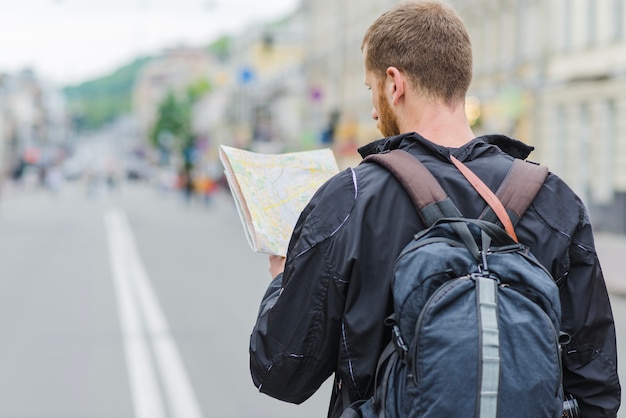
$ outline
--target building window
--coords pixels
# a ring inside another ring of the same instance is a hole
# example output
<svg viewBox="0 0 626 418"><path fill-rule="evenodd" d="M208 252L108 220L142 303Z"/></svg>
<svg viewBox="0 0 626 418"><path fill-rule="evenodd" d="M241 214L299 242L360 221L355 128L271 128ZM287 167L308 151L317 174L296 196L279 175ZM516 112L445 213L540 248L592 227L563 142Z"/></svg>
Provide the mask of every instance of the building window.
<svg viewBox="0 0 626 418"><path fill-rule="evenodd" d="M517 10L515 14L516 44L516 58L518 62L523 62L527 57L526 45L527 45L527 15L527 0L517 0Z"/></svg>
<svg viewBox="0 0 626 418"><path fill-rule="evenodd" d="M574 188L583 202L588 203L588 192L590 181L590 152L591 126L592 120L590 112L590 106L586 103L582 103L579 108L579 123L578 136L575 164L571 167L574 171L573 176L575 176Z"/></svg>
<svg viewBox="0 0 626 418"><path fill-rule="evenodd" d="M586 38L586 42L587 46L592 46L596 43L597 29L597 9L598 7L595 0L587 0L586 5L586 18L587 20L586 25L587 29Z"/></svg>
<svg viewBox="0 0 626 418"><path fill-rule="evenodd" d="M613 182L615 146L616 142L617 128L616 106L614 100L609 99L602 104L602 121L601 130L599 133L600 137L595 151L597 154L596 164L597 176L597 181L593 188L593 197L595 202L599 204L610 204L613 198Z"/></svg>
<svg viewBox="0 0 626 418"><path fill-rule="evenodd" d="M573 11L573 0L563 0L563 14L562 12L563 19L563 47L564 51L570 51L572 47L573 27L573 20L574 16Z"/></svg>
<svg viewBox="0 0 626 418"><path fill-rule="evenodd" d="M565 167L564 161L565 147L565 140L568 136L567 127L567 114L564 105L558 105L555 109L555 122L554 151L552 158L553 169L552 171L561 176L565 175L564 169Z"/></svg>
<svg viewBox="0 0 626 418"><path fill-rule="evenodd" d="M611 11L613 18L613 39L618 40L622 39L624 35L624 0L613 0L613 6Z"/></svg>
<svg viewBox="0 0 626 418"><path fill-rule="evenodd" d="M499 45L499 54L501 70L509 70L514 58L513 52L514 46L512 37L516 35L510 31L511 24L513 17L509 14L505 7L500 7L499 24L499 29L500 33L498 37Z"/></svg>
<svg viewBox="0 0 626 418"><path fill-rule="evenodd" d="M497 60L495 54L497 50L497 36L494 35L497 33L497 22L493 19L486 19L482 28L483 35L482 40L482 69L487 73L494 72L497 64Z"/></svg>

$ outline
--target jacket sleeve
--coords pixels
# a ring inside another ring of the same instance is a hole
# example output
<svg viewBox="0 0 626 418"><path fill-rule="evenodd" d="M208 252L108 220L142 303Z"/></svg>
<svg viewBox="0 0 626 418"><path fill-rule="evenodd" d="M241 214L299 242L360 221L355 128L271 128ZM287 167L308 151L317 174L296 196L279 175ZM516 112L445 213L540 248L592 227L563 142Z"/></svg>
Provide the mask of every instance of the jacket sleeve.
<svg viewBox="0 0 626 418"><path fill-rule="evenodd" d="M571 342L564 347L563 356L564 392L576 396L579 403L583 417L589 418L602 417L615 417L620 404L621 391L617 370L617 356L615 327L607 289L594 247L591 227L583 207L583 219L572 239L568 254L569 268L567 280L561 290L561 302L563 310L562 330L572 335Z"/></svg>
<svg viewBox="0 0 626 418"><path fill-rule="evenodd" d="M272 282L263 299L257 320L250 339L250 366L253 381L260 391L280 400L295 403L301 403L310 397L335 370L337 362L337 353L345 295L332 261L328 255L329 242L348 216L354 201L354 192L344 193L353 188L351 177L342 173L320 189L300 216L290 242L284 273L277 276Z"/></svg>

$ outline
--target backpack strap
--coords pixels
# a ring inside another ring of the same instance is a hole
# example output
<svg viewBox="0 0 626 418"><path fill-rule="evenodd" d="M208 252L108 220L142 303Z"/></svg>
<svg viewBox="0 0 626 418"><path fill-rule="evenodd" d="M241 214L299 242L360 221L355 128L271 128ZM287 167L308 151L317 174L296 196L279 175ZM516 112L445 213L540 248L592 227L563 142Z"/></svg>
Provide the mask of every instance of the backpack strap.
<svg viewBox="0 0 626 418"><path fill-rule="evenodd" d="M463 216L459 211L432 174L419 160L404 150L396 149L390 151L367 156L361 163L373 162L383 167L393 174L406 191L421 217L425 225L429 227L442 218L449 217L454 218Z"/></svg>
<svg viewBox="0 0 626 418"><path fill-rule="evenodd" d="M485 185L483 181L464 164L455 157L451 155L450 158L451 161L474 188L485 201L501 223L507 233L513 240L518 241L514 228L514 226L503 204L497 196Z"/></svg>
<svg viewBox="0 0 626 418"><path fill-rule="evenodd" d="M518 242L514 228L528 208L541 188L548 174L548 168L518 159L514 160L510 169L495 194L468 168L452 155L450 159L488 204L479 219L495 223L499 220L510 237ZM405 189L419 213L425 225L429 227L442 218L462 217L462 215L431 173L419 160L404 150L396 149L390 151L371 155L365 158L362 162L374 162L385 168L392 173Z"/></svg>
<svg viewBox="0 0 626 418"><path fill-rule="evenodd" d="M369 155L362 162L374 162L385 168L394 175L406 191L413 203L426 227L429 228L442 218L462 218L463 216L429 170L416 158L404 150L396 149L387 152ZM469 229L464 223L452 222L451 226L462 240L476 259L480 261L480 250L475 242Z"/></svg>
<svg viewBox="0 0 626 418"><path fill-rule="evenodd" d="M549 171L547 167L524 161L519 159L515 159L509 171L496 192L498 198L506 208L509 216L515 227L530 205L541 188L547 176ZM491 222L497 222L497 217L492 208L488 205L479 218Z"/></svg>

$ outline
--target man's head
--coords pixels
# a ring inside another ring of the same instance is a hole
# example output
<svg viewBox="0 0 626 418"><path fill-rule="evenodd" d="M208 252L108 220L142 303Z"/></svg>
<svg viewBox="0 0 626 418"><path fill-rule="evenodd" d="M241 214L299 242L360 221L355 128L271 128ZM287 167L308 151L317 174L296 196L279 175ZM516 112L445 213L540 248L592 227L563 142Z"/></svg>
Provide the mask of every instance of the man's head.
<svg viewBox="0 0 626 418"><path fill-rule="evenodd" d="M397 5L380 16L370 27L365 34L362 45L365 69L373 73L380 83L384 80L390 67L396 68L408 78L414 90L424 97L441 102L451 107L463 102L472 77L472 56L470 38L463 23L453 10L437 2L425 1L407 1Z"/></svg>

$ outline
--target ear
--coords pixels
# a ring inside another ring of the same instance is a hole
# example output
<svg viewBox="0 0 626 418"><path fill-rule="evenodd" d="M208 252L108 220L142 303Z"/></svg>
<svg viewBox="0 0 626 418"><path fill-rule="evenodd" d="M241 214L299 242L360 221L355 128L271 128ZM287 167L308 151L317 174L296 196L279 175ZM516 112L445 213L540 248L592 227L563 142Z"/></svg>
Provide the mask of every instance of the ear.
<svg viewBox="0 0 626 418"><path fill-rule="evenodd" d="M395 67L389 67L386 72L387 78L390 83L392 91L392 101L394 105L397 105L405 93L406 81L404 75L400 70Z"/></svg>

